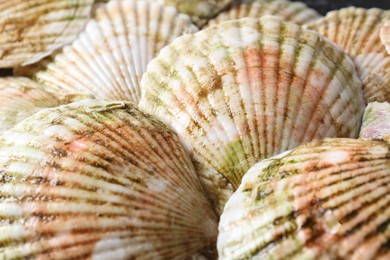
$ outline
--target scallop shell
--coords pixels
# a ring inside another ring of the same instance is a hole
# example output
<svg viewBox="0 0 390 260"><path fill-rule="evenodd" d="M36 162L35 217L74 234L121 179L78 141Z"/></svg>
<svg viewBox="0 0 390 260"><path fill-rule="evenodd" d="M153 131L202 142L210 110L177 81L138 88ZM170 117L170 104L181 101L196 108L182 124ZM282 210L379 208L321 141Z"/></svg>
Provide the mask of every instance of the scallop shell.
<svg viewBox="0 0 390 260"><path fill-rule="evenodd" d="M386 102L382 103L376 102L372 102L367 105L364 115L362 127L360 133L360 138L368 140L382 140L390 142L390 103Z"/></svg>
<svg viewBox="0 0 390 260"><path fill-rule="evenodd" d="M12 67L20 64L25 65L31 64L38 61L47 56L57 49L73 41L84 27L90 16L93 0L7 0L0 1L0 67Z"/></svg>
<svg viewBox="0 0 390 260"><path fill-rule="evenodd" d="M390 53L390 20L388 20L381 28L380 35L381 41L385 47L389 55Z"/></svg>
<svg viewBox="0 0 390 260"><path fill-rule="evenodd" d="M143 114L130 103L86 100L80 102L41 111L4 133L0 138L0 170L1 174L0 197L0 259L26 258L51 259L132 259L136 258L153 259L184 258L215 242L217 227L215 215L204 195L202 188L189 158L175 136L161 123Z"/></svg>
<svg viewBox="0 0 390 260"><path fill-rule="evenodd" d="M221 180L231 185L220 187L224 192L238 186L244 173L257 161L279 153L316 138L329 137L357 137L364 108L364 104L361 83L357 76L353 62L344 52L315 32L304 30L298 25L283 22L280 18L269 16L258 19L245 18L210 27L195 34L182 36L160 52L159 56L150 63L141 83L143 94L140 104L141 109L154 115L172 128L192 155L193 160L204 167L199 173L202 179L210 180L211 184L218 186ZM219 189L207 189L211 198L217 198L221 195ZM216 206L222 208L223 200Z"/></svg>
<svg viewBox="0 0 390 260"><path fill-rule="evenodd" d="M56 55L54 61L46 66L46 69L37 73L34 79L47 86L48 90L65 96L76 93L91 95L97 98L138 102L141 94L139 83L149 61L157 55L160 49L177 37L185 33L197 31L187 15L179 14L174 7L166 7L158 4L145 1L126 0L120 1L113 0L97 10L94 19L88 22L85 30L71 46L66 46L61 54Z"/></svg>
<svg viewBox="0 0 390 260"><path fill-rule="evenodd" d="M310 8L305 4L301 2L293 2L282 0L269 1L267 0L253 0L248 3L243 3L234 5L227 10L221 13L215 18L208 22L208 26L219 24L225 21L239 19L244 17L259 18L266 15L273 15L281 17L283 20L299 24L303 24L313 22L321 17L316 11Z"/></svg>
<svg viewBox="0 0 390 260"><path fill-rule="evenodd" d="M226 205L219 224L218 249L220 259L389 259L390 252L388 245L390 238L390 143L348 139L326 139L302 146L256 165L245 175L239 188L229 200Z"/></svg>
<svg viewBox="0 0 390 260"><path fill-rule="evenodd" d="M40 85L25 77L0 77L0 134L9 129L19 122L40 110L44 108L54 107L60 104L58 99L53 95L45 91Z"/></svg>
<svg viewBox="0 0 390 260"><path fill-rule="evenodd" d="M329 12L326 17L308 26L307 28L315 30L341 46L354 59L357 66L359 75L364 84L365 96L367 102L377 101L379 102L390 101L390 57L387 53L385 48L381 42L379 37L380 29L386 20L390 19L390 12L376 8L368 9L350 7L335 11Z"/></svg>

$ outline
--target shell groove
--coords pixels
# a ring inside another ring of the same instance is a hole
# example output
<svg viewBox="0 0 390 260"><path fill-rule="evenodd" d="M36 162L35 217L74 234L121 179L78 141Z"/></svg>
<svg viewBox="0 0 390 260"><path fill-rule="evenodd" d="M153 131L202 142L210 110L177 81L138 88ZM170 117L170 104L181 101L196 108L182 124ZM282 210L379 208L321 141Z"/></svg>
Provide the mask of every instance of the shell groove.
<svg viewBox="0 0 390 260"><path fill-rule="evenodd" d="M380 35L381 41L385 47L389 55L390 53L390 18L381 28Z"/></svg>
<svg viewBox="0 0 390 260"><path fill-rule="evenodd" d="M387 102L381 103L377 102L369 103L365 110L363 121L360 133L360 138L368 140L382 140L390 142L390 104Z"/></svg>
<svg viewBox="0 0 390 260"><path fill-rule="evenodd" d="M93 0L5 0L0 1L0 67L13 67L17 65L27 65L36 62L49 55L57 49L73 41L84 27L90 16Z"/></svg>
<svg viewBox="0 0 390 260"><path fill-rule="evenodd" d="M127 0L113 0L97 9L94 19L88 22L85 30L71 46L66 46L60 54L56 55L54 61L46 65L46 69L37 73L35 79L48 87L47 89L55 93L60 93L64 96L71 94L84 94L91 95L97 98L116 100L126 100L138 103L141 93L139 83L149 61L157 55L160 49L177 37L183 34L198 31L187 15L179 14L174 7L166 7L158 4L145 1Z"/></svg>
<svg viewBox="0 0 390 260"><path fill-rule="evenodd" d="M192 156L193 160L202 166L201 178L210 182L203 183L206 187L213 184L220 189L208 189L210 196L219 202L217 208L222 209L224 203L220 193L229 192L240 184L241 178L250 167L258 161L312 140L324 137L357 137L364 108L364 104L361 83L357 76L353 62L344 52L317 33L303 29L298 25L283 22L280 18L268 16L260 19L245 18L220 24L191 35L180 37L160 52L159 56L150 63L142 81L143 95L140 104L141 109L153 114L173 129ZM222 182L231 185L219 186L222 178Z"/></svg>
<svg viewBox="0 0 390 260"><path fill-rule="evenodd" d="M29 79L24 77L0 77L0 134L14 126L16 124L38 111L44 108L54 107L60 104L59 100L53 95L45 91L40 85Z"/></svg>
<svg viewBox="0 0 390 260"><path fill-rule="evenodd" d="M221 23L228 20L233 20L242 18L246 17L255 18L259 18L266 15L274 15L280 17L284 20L288 22L293 22L301 25L306 23L313 22L321 17L316 11L310 8L305 4L301 2L292 2L284 0L277 0L273 1L265 0L255 0L242 3L232 5L232 7L221 13L216 17L210 20L207 25L210 26Z"/></svg>
<svg viewBox="0 0 390 260"><path fill-rule="evenodd" d="M131 259L135 258L152 259L184 258L215 242L217 227L215 214L205 196L190 159L174 135L161 123L143 114L131 103L85 100L80 102L41 111L20 123L0 136L0 259L30 258L47 259Z"/></svg>
<svg viewBox="0 0 390 260"><path fill-rule="evenodd" d="M339 45L353 58L357 67L359 75L364 85L365 97L368 102L378 101L379 102L390 101L390 57L387 53L380 39L380 30L385 21L390 19L390 12L376 8L369 9L350 7L330 12L322 19L314 23L307 26L307 28L312 29L320 33Z"/></svg>
<svg viewBox="0 0 390 260"><path fill-rule="evenodd" d="M388 259L390 252L388 245L390 238L390 147L388 143L350 139L326 139L302 146L273 158L263 161L251 168L245 176L239 188L230 198L226 205L219 224L218 249L220 259L245 259L249 258L264 259Z"/></svg>

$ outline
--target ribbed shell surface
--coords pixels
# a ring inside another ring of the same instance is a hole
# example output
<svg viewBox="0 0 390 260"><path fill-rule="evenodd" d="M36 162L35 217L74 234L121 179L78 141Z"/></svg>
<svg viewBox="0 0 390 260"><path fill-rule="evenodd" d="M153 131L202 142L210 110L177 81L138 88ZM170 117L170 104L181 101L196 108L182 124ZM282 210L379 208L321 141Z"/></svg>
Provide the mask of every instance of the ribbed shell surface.
<svg viewBox="0 0 390 260"><path fill-rule="evenodd" d="M301 25L306 23L313 22L321 17L316 11L308 7L304 3L300 2L293 2L282 0L268 1L270 0L254 0L247 3L240 3L232 5L230 8L223 12L213 19L210 20L207 25L210 26L221 23L228 20L233 20L242 18L247 17L256 18L260 18L266 15L274 15L280 17L284 20L289 22L293 22Z"/></svg>
<svg viewBox="0 0 390 260"><path fill-rule="evenodd" d="M390 145L386 143L352 139L327 139L302 146L256 165L245 175L239 188L227 202L219 224L218 249L220 259L357 259L389 259L390 253L388 245L390 241Z"/></svg>
<svg viewBox="0 0 390 260"><path fill-rule="evenodd" d="M17 65L27 65L38 61L51 53L57 49L73 41L84 27L90 16L93 0L0 0L0 67L13 67Z"/></svg>
<svg viewBox="0 0 390 260"><path fill-rule="evenodd" d="M280 18L268 16L260 19L245 18L220 24L206 29L194 34L181 37L160 52L159 56L150 63L142 81L143 95L140 104L140 108L156 116L178 133L180 139L202 170L199 173L205 186L216 185L208 189L210 196L221 201L218 207L222 208L224 203L220 193L224 190L221 184L226 182L234 187L223 186L230 191L241 183L241 178L252 165L258 161L312 140L324 137L357 137L364 108L362 88L352 60L340 49L315 32L304 30L298 25L283 22Z"/></svg>
<svg viewBox="0 0 390 260"><path fill-rule="evenodd" d="M215 242L217 225L215 215L204 195L190 159L174 135L161 123L143 114L130 103L86 100L80 102L40 111L3 134L0 139L0 259L163 259L182 259Z"/></svg>
<svg viewBox="0 0 390 260"><path fill-rule="evenodd" d="M97 9L94 19L89 21L84 32L80 34L73 44L64 48L62 53L57 55L52 63L47 64L44 70L35 75L36 80L47 86L49 90L55 93L60 93L64 96L77 93L89 94L97 98L132 101L138 104L141 94L139 83L149 61L157 55L160 49L182 34L198 31L196 27L192 24L189 16L178 13L174 7L169 7L147 1L125 0L113 0Z"/></svg>
<svg viewBox="0 0 390 260"><path fill-rule="evenodd" d="M365 110L363 121L360 133L360 138L368 140L382 140L386 141L390 143L390 103L386 102L381 103L377 102L369 103Z"/></svg>
<svg viewBox="0 0 390 260"><path fill-rule="evenodd" d="M0 77L0 134L9 129L21 121L38 111L44 108L56 107L60 104L59 100L53 95L45 91L41 86L30 79L23 77Z"/></svg>
<svg viewBox="0 0 390 260"><path fill-rule="evenodd" d="M381 41L385 47L389 55L390 53L390 17L389 19L381 28L380 35Z"/></svg>
<svg viewBox="0 0 390 260"><path fill-rule="evenodd" d="M380 30L383 25L390 17L390 12L376 8L369 9L350 7L330 12L323 18L314 23L307 26L307 28L312 29L320 33L339 45L353 58L357 67L359 75L364 85L365 97L368 102L379 101L377 102L390 101L390 57L380 39Z"/></svg>

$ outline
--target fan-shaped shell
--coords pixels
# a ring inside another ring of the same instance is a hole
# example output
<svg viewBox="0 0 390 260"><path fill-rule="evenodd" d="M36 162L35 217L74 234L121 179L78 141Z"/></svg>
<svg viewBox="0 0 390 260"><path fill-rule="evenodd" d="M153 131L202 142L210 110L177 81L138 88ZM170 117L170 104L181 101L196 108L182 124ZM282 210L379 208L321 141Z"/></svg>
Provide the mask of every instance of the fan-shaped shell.
<svg viewBox="0 0 390 260"><path fill-rule="evenodd" d="M390 19L390 12L376 8L368 9L350 7L330 12L326 16L326 17L308 26L307 28L315 30L339 45L355 60L359 75L364 85L366 102L379 101L377 102L390 101L390 57L380 40L380 30L385 21Z"/></svg>
<svg viewBox="0 0 390 260"><path fill-rule="evenodd" d="M283 22L280 18L270 16L259 19L244 18L208 28L195 34L182 36L160 52L159 56L150 63L142 81L143 94L140 104L142 109L154 115L175 130L195 161L205 169L200 174L217 187L221 179L237 188L244 173L259 160L279 153L316 138L329 137L357 137L364 106L361 83L357 76L353 62L344 52L315 32L304 30L298 25ZM220 190L210 189L211 196L219 197Z"/></svg>
<svg viewBox="0 0 390 260"><path fill-rule="evenodd" d="M112 0L97 10L94 19L88 22L85 30L71 46L66 46L61 54L56 55L54 61L47 65L46 69L36 74L36 80L47 86L49 90L55 93L60 93L64 96L76 93L88 94L98 98L117 100L128 100L138 103L141 94L139 83L149 61L157 55L160 49L177 37L187 32L193 32L197 30L187 15L179 14L174 7L166 7L158 4L145 1L127 0Z"/></svg>
<svg viewBox="0 0 390 260"><path fill-rule="evenodd" d="M176 137L161 123L143 114L130 103L86 100L80 102L41 111L20 123L0 137L0 170L1 174L0 197L0 259L28 258L51 259L79 259L83 258L104 259L160 259L185 258L215 241L217 224L214 213L205 197L191 162Z"/></svg>
<svg viewBox="0 0 390 260"><path fill-rule="evenodd" d="M381 28L380 35L381 41L385 47L389 55L390 53L390 20L388 20Z"/></svg>
<svg viewBox="0 0 390 260"><path fill-rule="evenodd" d="M262 259L388 259L390 252L388 245L390 238L390 145L386 143L351 139L326 139L305 145L260 163L251 168L245 176L239 188L227 202L219 224L218 249L220 259L247 259L251 258Z"/></svg>
<svg viewBox="0 0 390 260"><path fill-rule="evenodd" d="M265 0L255 0L251 1L248 1L248 3L243 3L232 5L232 7L225 11L221 13L216 17L208 22L208 26L219 24L225 21L239 19L244 17L259 18L266 15L273 15L281 17L283 20L293 22L299 24L303 24L313 22L321 17L316 11L310 8L305 4L301 2L292 2L284 0L277 0L273 1Z"/></svg>
<svg viewBox="0 0 390 260"><path fill-rule="evenodd" d="M0 67L11 67L22 64L25 65L36 62L50 54L57 49L73 41L84 27L90 16L93 0L4 0L0 2Z"/></svg>
<svg viewBox="0 0 390 260"><path fill-rule="evenodd" d="M360 138L370 140L382 140L390 142L390 104L387 102L380 103L378 102L369 103L365 110L363 121L360 133Z"/></svg>
<svg viewBox="0 0 390 260"><path fill-rule="evenodd" d="M53 95L45 91L40 85L25 77L0 77L0 134L9 129L19 122L40 110L44 108L54 107L60 104L58 99Z"/></svg>

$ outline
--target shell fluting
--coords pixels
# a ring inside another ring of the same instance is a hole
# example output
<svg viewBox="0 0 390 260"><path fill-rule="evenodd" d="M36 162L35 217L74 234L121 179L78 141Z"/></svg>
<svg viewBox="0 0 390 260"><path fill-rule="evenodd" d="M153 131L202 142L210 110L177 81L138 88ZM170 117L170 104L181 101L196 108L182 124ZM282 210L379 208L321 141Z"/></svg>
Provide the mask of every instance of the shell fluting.
<svg viewBox="0 0 390 260"><path fill-rule="evenodd" d="M381 103L377 102L369 103L365 110L362 126L360 132L360 138L368 140L381 140L386 141L390 143L390 103L386 102Z"/></svg>
<svg viewBox="0 0 390 260"><path fill-rule="evenodd" d="M380 35L381 41L385 47L389 55L390 53L390 17L389 19L381 28Z"/></svg>
<svg viewBox="0 0 390 260"><path fill-rule="evenodd" d="M359 75L364 85L365 97L367 102L379 101L378 102L390 101L390 57L380 39L380 30L384 23L390 19L390 11L376 8L369 9L351 7L329 12L324 18L312 24L307 25L307 28L312 29L320 33L339 45L353 58L357 67Z"/></svg>
<svg viewBox="0 0 390 260"><path fill-rule="evenodd" d="M220 259L245 259L249 258L264 259L388 259L390 252L388 245L390 237L390 143L351 139L325 139L301 146L291 151L258 163L245 175L239 188L230 198L226 205L219 224L218 249Z"/></svg>
<svg viewBox="0 0 390 260"><path fill-rule="evenodd" d="M184 258L193 254L215 242L217 226L215 214L205 196L190 159L174 135L160 122L142 113L131 103L93 100L85 100L80 102L41 111L20 123L0 137L0 259L28 258L49 259L129 259L141 257L145 259L161 259Z"/></svg>
<svg viewBox="0 0 390 260"><path fill-rule="evenodd" d="M221 13L213 19L212 19L206 24L210 26L221 23L228 20L233 20L242 18L246 17L255 18L259 18L266 15L273 15L281 17L284 21L293 22L301 25L307 23L313 22L321 17L316 11L308 7L302 2L292 2L284 0L277 0L273 1L265 0L254 0L233 5L228 9Z"/></svg>
<svg viewBox="0 0 390 260"><path fill-rule="evenodd" d="M85 94L104 99L119 100L127 100L138 103L141 93L139 83L149 61L157 55L160 49L177 37L185 33L190 33L198 30L192 23L189 16L183 14L179 14L175 8L145 1L127 0L113 0L97 9L94 18L87 23L86 28L73 43L71 46L66 46L60 54L56 55L54 61L46 65L45 70L37 72L34 79L47 86L48 90L57 93L63 93L63 97L69 94Z"/></svg>
<svg viewBox="0 0 390 260"><path fill-rule="evenodd" d="M225 188L229 190L239 185L241 178L250 167L258 161L312 140L325 137L357 137L364 108L364 103L361 83L357 76L353 62L344 52L317 33L303 29L298 25L283 22L280 18L268 16L260 19L245 18L210 27L195 34L182 36L161 51L157 58L150 63L141 83L143 92L140 107L164 122L176 132L187 149L192 155L192 159L202 165L202 173L207 172L203 179L221 180L214 175L220 173L228 184ZM208 190L212 197L218 197L219 190ZM224 202L219 202L219 209L223 207Z"/></svg>
<svg viewBox="0 0 390 260"><path fill-rule="evenodd" d="M19 65L27 65L36 62L49 55L57 49L73 41L84 27L90 16L93 0L8 0L0 2L0 67L13 67Z"/></svg>
<svg viewBox="0 0 390 260"><path fill-rule="evenodd" d="M53 95L47 92L38 84L28 78L22 77L0 77L0 134L11 128L16 124L38 111L44 108L56 107L56 106L60 105L60 101Z"/></svg>

